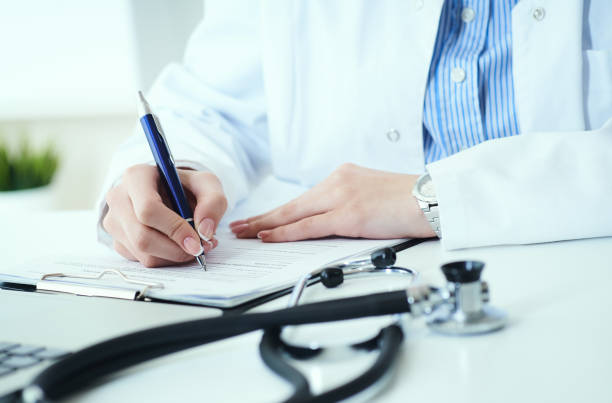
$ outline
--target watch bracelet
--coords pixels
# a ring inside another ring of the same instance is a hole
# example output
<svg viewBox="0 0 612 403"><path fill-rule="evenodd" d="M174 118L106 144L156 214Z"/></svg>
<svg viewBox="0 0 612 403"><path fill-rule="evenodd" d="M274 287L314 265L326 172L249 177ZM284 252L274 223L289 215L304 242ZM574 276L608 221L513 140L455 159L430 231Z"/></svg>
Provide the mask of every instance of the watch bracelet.
<svg viewBox="0 0 612 403"><path fill-rule="evenodd" d="M434 231L438 238L441 238L441 232L439 216L439 210L437 204L430 204L421 200L417 200L420 207L425 217Z"/></svg>

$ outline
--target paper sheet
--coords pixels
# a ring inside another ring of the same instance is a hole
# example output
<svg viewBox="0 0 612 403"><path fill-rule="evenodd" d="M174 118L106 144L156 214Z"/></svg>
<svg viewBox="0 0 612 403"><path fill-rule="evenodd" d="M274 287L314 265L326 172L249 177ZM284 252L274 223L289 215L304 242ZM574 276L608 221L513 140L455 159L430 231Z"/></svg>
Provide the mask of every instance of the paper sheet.
<svg viewBox="0 0 612 403"><path fill-rule="evenodd" d="M3 274L38 280L45 273L96 274L105 269L117 269L131 279L159 282L164 285L164 289L152 289L150 295L160 298L191 302L203 302L224 299L229 300L238 298L243 301L256 296L257 292L284 285L292 284L302 275L324 265L351 255L398 242L390 240L361 240L337 238L285 243L265 243L255 239L244 240L236 239L230 232L218 233L219 246L207 255L207 271L201 270L195 261L188 265L162 268L147 268L135 262L130 262L109 251L101 250L99 254L90 255L56 256L8 270L2 270ZM104 281L114 285L124 285L118 280ZM91 284L91 280L75 280L80 283ZM234 302L226 302L221 305L234 305Z"/></svg>

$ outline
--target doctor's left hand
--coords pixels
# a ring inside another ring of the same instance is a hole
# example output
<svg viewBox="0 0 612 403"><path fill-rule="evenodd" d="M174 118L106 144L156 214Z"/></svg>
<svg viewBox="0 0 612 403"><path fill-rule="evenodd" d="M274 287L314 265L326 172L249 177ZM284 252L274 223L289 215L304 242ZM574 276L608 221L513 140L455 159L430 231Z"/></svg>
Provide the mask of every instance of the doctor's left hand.
<svg viewBox="0 0 612 403"><path fill-rule="evenodd" d="M323 181L297 198L264 214L231 223L230 227L238 238L253 238L257 236L265 242L283 242L325 237L331 235L377 239L416 237L431 237L435 235L412 194L412 190L419 175L391 173L362 167L352 164L344 164Z"/></svg>

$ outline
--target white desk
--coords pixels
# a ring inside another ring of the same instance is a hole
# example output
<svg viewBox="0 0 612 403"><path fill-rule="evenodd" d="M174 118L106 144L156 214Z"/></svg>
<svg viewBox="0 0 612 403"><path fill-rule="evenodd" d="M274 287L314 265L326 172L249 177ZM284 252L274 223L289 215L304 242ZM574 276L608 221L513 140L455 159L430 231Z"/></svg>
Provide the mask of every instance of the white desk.
<svg viewBox="0 0 612 403"><path fill-rule="evenodd" d="M612 394L609 377L612 372L612 304L608 290L612 282L612 238L606 238L527 246L483 248L454 252L443 251L438 242L424 244L401 253L399 263L419 270L424 281L442 285L443 279L438 268L441 262L469 258L487 262L483 277L490 283L492 303L510 314L510 324L504 331L484 336L452 338L433 334L419 321L411 322L396 372L377 399L381 402L511 402L526 401L549 402L611 402ZM258 334L251 334L178 354L138 367L90 392L78 396L75 400L100 401L175 401L196 399L210 401L277 401L286 396L290 388L265 368L257 353ZM89 213L54 213L15 218L0 214L3 260L10 262L48 251L60 253L71 245L82 245L93 240L93 215ZM325 359L311 371L314 386L343 381L345 376L358 373L372 359L368 354L336 362ZM282 306L283 301L275 301L269 306Z"/></svg>

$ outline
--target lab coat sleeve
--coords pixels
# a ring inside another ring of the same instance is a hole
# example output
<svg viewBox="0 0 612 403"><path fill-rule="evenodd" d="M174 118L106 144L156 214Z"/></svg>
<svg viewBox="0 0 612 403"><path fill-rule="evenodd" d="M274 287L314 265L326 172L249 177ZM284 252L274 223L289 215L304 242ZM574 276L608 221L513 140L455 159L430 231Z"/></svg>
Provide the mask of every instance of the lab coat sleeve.
<svg viewBox="0 0 612 403"><path fill-rule="evenodd" d="M169 65L161 73L148 94L148 100L159 119L177 165L212 171L221 181L230 208L247 195L250 185L264 172L268 162L267 129L259 39L257 2L220 1L216 2L207 2L205 18L193 34L187 46L183 63ZM104 214L105 205L103 196L128 167L140 163L151 163L152 156L141 128L138 124L132 136L118 150L113 157L100 200L100 216Z"/></svg>
<svg viewBox="0 0 612 403"><path fill-rule="evenodd" d="M445 248L449 249L506 244L524 244L607 236L612 236L612 182L610 178L612 171L612 118L601 128L594 131L525 133L514 137L491 140L427 166L436 190L439 205L442 239Z"/></svg>

